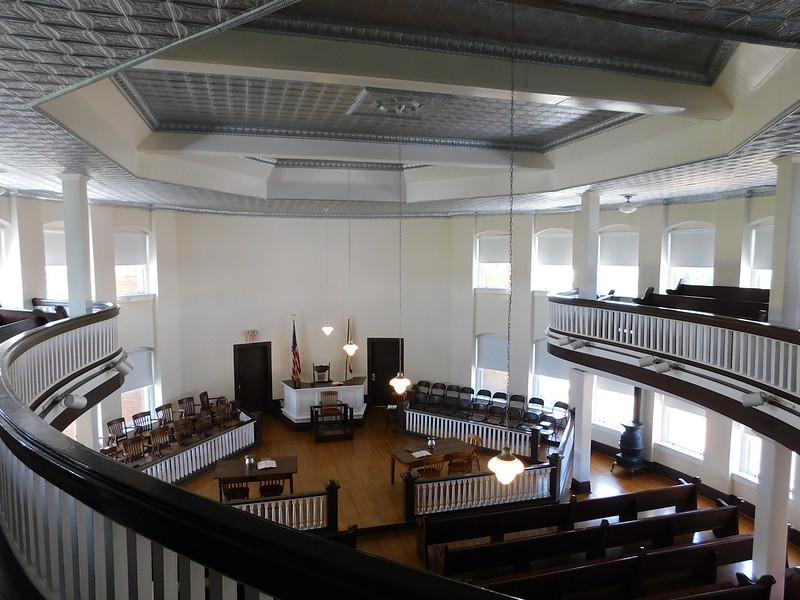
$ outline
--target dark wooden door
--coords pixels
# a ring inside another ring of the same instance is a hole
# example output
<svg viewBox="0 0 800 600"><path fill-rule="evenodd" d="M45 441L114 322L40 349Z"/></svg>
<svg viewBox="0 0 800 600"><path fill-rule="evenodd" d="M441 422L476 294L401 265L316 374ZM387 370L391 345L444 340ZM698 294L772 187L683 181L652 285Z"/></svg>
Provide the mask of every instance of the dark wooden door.
<svg viewBox="0 0 800 600"><path fill-rule="evenodd" d="M234 380L236 401L244 411L269 411L272 406L272 377L271 354L271 342L257 342L234 345Z"/></svg>
<svg viewBox="0 0 800 600"><path fill-rule="evenodd" d="M402 350L401 341L397 338L367 338L368 380L368 404L374 406L383 406L393 403L392 392L389 382L398 372Z"/></svg>

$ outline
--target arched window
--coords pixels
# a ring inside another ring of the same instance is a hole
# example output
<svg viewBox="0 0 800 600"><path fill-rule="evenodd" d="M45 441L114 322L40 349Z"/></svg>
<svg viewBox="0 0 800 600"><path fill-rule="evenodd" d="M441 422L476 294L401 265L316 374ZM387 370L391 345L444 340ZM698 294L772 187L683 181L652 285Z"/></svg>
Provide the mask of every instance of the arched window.
<svg viewBox="0 0 800 600"><path fill-rule="evenodd" d="M714 269L714 229L702 223L693 223L684 225L669 232L669 254L668 287L673 289L681 281L686 284L701 285L713 285Z"/></svg>
<svg viewBox="0 0 800 600"><path fill-rule="evenodd" d="M639 232L632 230L603 230L599 236L599 245L597 283L597 290L600 295L605 294L613 289L618 296L634 297L638 295L638 260Z"/></svg>
<svg viewBox="0 0 800 600"><path fill-rule="evenodd" d="M572 248L572 234L569 230L557 229L541 231L536 236L536 258L532 286L535 290L552 291L566 291L573 288Z"/></svg>
<svg viewBox="0 0 800 600"><path fill-rule="evenodd" d="M501 289L508 289L509 285L510 264L509 259L509 235L483 235L478 238L478 258L477 281L476 287L480 288Z"/></svg>
<svg viewBox="0 0 800 600"><path fill-rule="evenodd" d="M128 296L145 294L149 293L149 282L148 237L147 233L140 231L116 231L114 235L115 273L117 296Z"/></svg>

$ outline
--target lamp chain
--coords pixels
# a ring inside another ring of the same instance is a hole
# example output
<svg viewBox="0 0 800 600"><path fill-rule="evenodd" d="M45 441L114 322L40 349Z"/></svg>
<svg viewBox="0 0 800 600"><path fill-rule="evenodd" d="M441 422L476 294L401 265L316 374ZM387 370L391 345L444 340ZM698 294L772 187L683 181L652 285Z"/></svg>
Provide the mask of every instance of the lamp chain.
<svg viewBox="0 0 800 600"><path fill-rule="evenodd" d="M514 198L515 150L514 146L515 142L514 136L515 124L515 89L514 56L515 47L513 43L515 38L515 22L514 7L512 4L511 9L512 14L511 23L512 51L510 66L510 127L509 136L510 142L509 161L510 165L509 176L509 221L508 225L509 233L509 246L508 250L509 258L508 293L507 340L507 361L506 390L505 421L508 429L508 417L509 403L511 395L510 384L511 358L512 303L513 281L513 232ZM508 431L505 436L508 440Z"/></svg>
<svg viewBox="0 0 800 600"><path fill-rule="evenodd" d="M402 130L402 115L403 107L400 106L397 113L398 117L398 122L397 126L398 132L398 209L399 265L398 269L399 295L399 364L398 373L404 373L403 364L403 339L402 335L403 319L403 296L402 292L403 274L403 263L402 259L403 241L402 208L402 140L401 136Z"/></svg>

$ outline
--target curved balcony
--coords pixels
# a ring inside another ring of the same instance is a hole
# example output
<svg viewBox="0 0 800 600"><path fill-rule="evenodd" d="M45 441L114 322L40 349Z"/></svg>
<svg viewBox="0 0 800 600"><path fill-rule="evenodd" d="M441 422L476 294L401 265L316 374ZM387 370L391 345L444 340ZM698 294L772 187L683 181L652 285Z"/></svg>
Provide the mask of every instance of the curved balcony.
<svg viewBox="0 0 800 600"><path fill-rule="evenodd" d="M613 376L621 377L689 400L744 424L796 452L800 452L800 338L800 332L760 322L676 309L644 306L620 301L579 299L566 293L549 295L550 323L547 333L549 353L571 362Z"/></svg>
<svg viewBox="0 0 800 600"><path fill-rule="evenodd" d="M58 399L78 382L97 376L118 385L108 367L124 354L116 336L118 307L100 304L94 314L58 321L15 337L0 346L0 374L4 387L0 396L0 528L27 575L45 598L87 599L121 597L139 598L280 599L308 598L323 593L336 597L434 600L450 596L464 599L495 598L504 596L369 555L301 531L294 530L194 494L116 462L60 434L33 411L63 405Z"/></svg>

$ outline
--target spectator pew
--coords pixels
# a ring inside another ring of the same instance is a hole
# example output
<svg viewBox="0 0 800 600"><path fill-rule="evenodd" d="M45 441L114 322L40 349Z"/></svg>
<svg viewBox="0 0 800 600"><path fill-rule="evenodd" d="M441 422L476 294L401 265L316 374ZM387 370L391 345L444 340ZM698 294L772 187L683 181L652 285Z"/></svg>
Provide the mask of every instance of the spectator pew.
<svg viewBox="0 0 800 600"><path fill-rule="evenodd" d="M767 302L758 302L743 300L683 295L679 294L657 294L653 292L653 288L649 287L641 298L632 298L633 302L639 305L701 312L725 316L760 321L766 321L769 306Z"/></svg>
<svg viewBox="0 0 800 600"><path fill-rule="evenodd" d="M665 548L650 549L640 548L636 553L612 559L599 559L576 565L558 566L522 575L505 576L471 583L484 588L523 599L543 598L559 600L576 597L589 591L593 599L605 598L624 599L642 598L658 590L656 597L679 597L692 590L707 593L731 589L731 582L718 582L719 567L752 559L753 534L740 534L722 539Z"/></svg>
<svg viewBox="0 0 800 600"><path fill-rule="evenodd" d="M498 542L451 548L446 544L434 546L433 569L444 576L492 571L510 571L520 573L530 570L531 562L545 557L576 556L576 560L588 560L605 557L608 549L635 546L667 547L674 545L677 537L711 530L718 537L737 535L739 531L739 511L737 506L723 506L712 508L682 512L611 524L605 519L597 526Z"/></svg>
<svg viewBox="0 0 800 600"><path fill-rule="evenodd" d="M487 537L494 542L502 541L507 534L555 527L562 531L574 529L577 523L615 517L620 521L636 520L641 512L673 507L677 513L697 509L698 490L696 482L688 483L683 480L679 484L662 488L627 493L609 497L579 500L573 495L568 503L549 504L494 512L485 512L442 517L426 516L417 519L417 553L425 565L429 567L429 548L433 545Z"/></svg>

